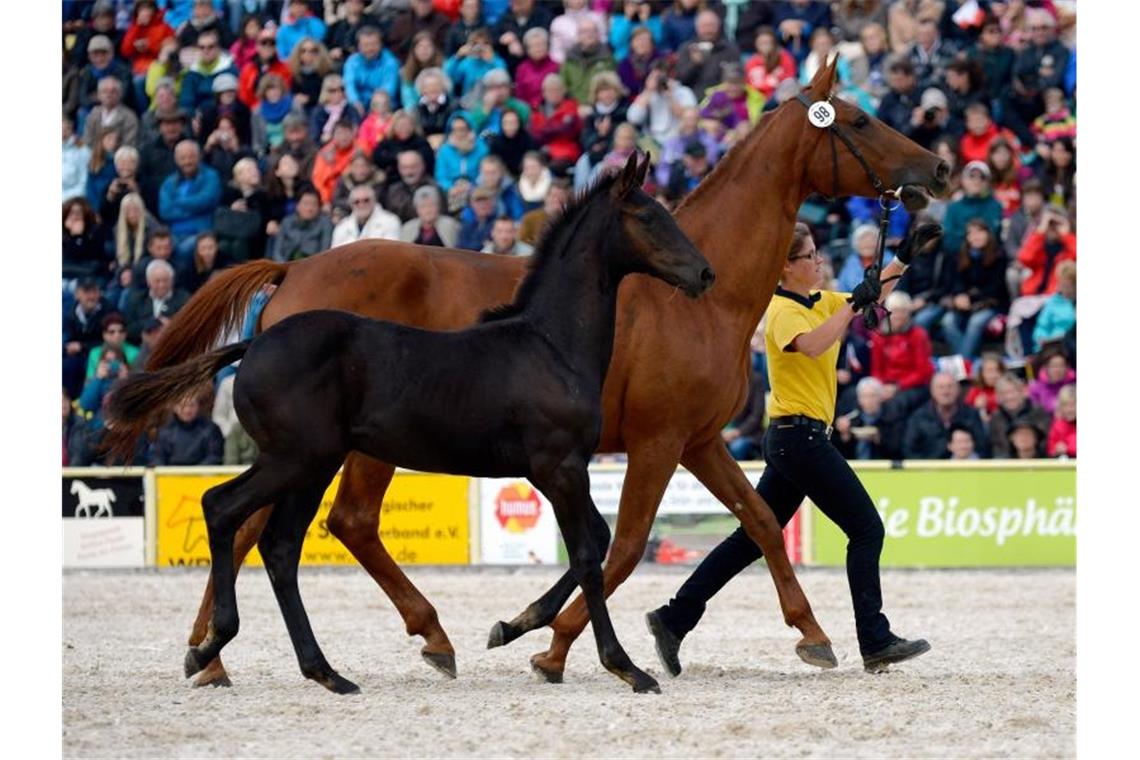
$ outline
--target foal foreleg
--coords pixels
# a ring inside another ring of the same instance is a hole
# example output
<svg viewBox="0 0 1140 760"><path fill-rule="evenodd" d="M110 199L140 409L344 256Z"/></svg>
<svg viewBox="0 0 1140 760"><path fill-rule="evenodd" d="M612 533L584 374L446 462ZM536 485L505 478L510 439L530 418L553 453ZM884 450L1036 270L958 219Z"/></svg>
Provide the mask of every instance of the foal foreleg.
<svg viewBox="0 0 1140 760"><path fill-rule="evenodd" d="M389 554L379 537L380 512L384 495L394 474L395 467L354 451L347 456L333 506L329 515L329 529L346 547L373 578L392 602L403 619L409 636L422 636L425 641L421 654L427 663L451 678L456 678L455 651L439 621L436 610L410 580Z"/></svg>
<svg viewBox="0 0 1140 760"><path fill-rule="evenodd" d="M246 520L238 530L234 539L234 571L235 577L249 552L255 546L272 510L272 505L258 510ZM213 582L211 573L208 579L201 603L187 643L192 647L200 645L206 637L209 623L213 610ZM231 682L220 657L215 657L203 670L198 673L193 683L193 687L214 686L231 686Z"/></svg>
<svg viewBox="0 0 1140 760"><path fill-rule="evenodd" d="M777 591L785 623L798 629L803 636L796 648L797 653L805 662L822 667L834 667L837 663L828 638L818 623L788 559L780 525L771 510L748 481L744 473L728 451L721 438L717 436L706 443L685 452L682 462L740 521L749 537L760 546Z"/></svg>

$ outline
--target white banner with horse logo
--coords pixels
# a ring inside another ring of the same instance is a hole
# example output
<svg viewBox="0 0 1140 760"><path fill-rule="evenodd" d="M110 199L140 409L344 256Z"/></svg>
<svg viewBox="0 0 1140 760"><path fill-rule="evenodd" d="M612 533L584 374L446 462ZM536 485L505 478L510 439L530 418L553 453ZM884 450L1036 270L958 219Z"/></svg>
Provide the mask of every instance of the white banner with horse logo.
<svg viewBox="0 0 1140 760"><path fill-rule="evenodd" d="M137 567L146 565L146 555L143 477L120 475L106 477L83 471L64 471L62 513L63 519L64 568Z"/></svg>

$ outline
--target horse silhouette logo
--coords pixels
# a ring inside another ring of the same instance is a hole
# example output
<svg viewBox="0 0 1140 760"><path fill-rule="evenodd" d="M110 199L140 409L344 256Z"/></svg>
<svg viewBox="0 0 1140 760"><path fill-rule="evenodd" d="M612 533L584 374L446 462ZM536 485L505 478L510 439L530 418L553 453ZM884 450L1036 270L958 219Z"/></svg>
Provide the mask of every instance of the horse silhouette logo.
<svg viewBox="0 0 1140 760"><path fill-rule="evenodd" d="M75 510L75 517L92 518L113 517L112 503L117 499L113 489L107 488L93 489L80 480L73 480L71 484L70 493L78 496L78 504Z"/></svg>

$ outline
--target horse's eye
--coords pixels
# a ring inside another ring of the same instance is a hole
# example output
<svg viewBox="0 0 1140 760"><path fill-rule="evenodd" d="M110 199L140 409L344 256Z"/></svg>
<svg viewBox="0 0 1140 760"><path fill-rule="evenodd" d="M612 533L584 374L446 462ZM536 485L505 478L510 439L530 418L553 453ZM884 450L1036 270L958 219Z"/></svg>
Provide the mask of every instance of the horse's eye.
<svg viewBox="0 0 1140 760"><path fill-rule="evenodd" d="M650 224L654 220L654 216L652 212L647 210L638 213L637 217L639 221L644 224Z"/></svg>
<svg viewBox="0 0 1140 760"><path fill-rule="evenodd" d="M853 126L858 129L861 129L867 126L870 122L869 118L866 115L862 114L857 117L853 123Z"/></svg>

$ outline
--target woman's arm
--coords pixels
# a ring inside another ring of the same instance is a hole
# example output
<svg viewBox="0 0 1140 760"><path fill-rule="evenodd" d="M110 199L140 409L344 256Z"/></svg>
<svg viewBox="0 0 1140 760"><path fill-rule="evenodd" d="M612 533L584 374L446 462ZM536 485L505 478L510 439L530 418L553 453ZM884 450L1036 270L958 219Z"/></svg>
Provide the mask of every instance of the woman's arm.
<svg viewBox="0 0 1140 760"><path fill-rule="evenodd" d="M812 358L820 356L845 335L849 323L855 314L850 304L844 304L822 324L808 332L797 335L792 341L790 345L792 349Z"/></svg>

